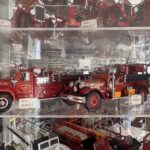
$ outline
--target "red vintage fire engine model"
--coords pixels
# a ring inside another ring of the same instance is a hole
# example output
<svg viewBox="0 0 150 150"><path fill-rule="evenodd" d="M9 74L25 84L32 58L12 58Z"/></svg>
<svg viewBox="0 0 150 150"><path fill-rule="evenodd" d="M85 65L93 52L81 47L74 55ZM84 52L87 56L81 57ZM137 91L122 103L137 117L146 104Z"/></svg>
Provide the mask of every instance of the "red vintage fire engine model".
<svg viewBox="0 0 150 150"><path fill-rule="evenodd" d="M11 20L12 24L12 27L23 27L21 28L28 27L37 27L37 28L41 27L46 28L57 27L61 26L62 21L63 20L55 16L54 10L50 9L48 9L44 6L44 2L40 0L34 0L30 1L22 0L22 1L20 4L18 1L15 12Z"/></svg>
<svg viewBox="0 0 150 150"><path fill-rule="evenodd" d="M70 8L70 14L74 12L75 14L74 13L75 18L74 19L76 21L69 21L72 20L73 20L73 18L67 21L67 26L75 26L74 27L78 26L83 25L81 26L91 27L96 26L95 23L95 18L97 21L97 26L99 26L99 23L102 22L102 24L106 27L110 27L117 26L121 27L132 26L145 25L149 25L149 22L144 18L148 18L149 17L148 12L149 14L150 2L149 0L145 0L139 4L133 7L129 0L119 0L117 3L113 0L101 0L103 1L95 0L85 0L84 8L79 12L78 13L74 6L73 5L71 10ZM81 24L78 23L81 22Z"/></svg>
<svg viewBox="0 0 150 150"><path fill-rule="evenodd" d="M74 81L78 79L79 76L77 75L64 75L60 76L58 75L54 75L49 71L46 72L44 69L30 69L20 68L11 79L0 79L0 112L3 112L7 110L11 107L13 101L14 101L25 98L30 98L28 99L36 98L40 99L51 98L59 96L60 94L63 90L66 84L67 85L72 80Z"/></svg>
<svg viewBox="0 0 150 150"><path fill-rule="evenodd" d="M109 145L108 139L104 134L92 131L92 130L85 128L70 122L64 122L64 124L62 125L58 124L57 123L53 129L53 132L57 134L62 142L63 143L71 148L71 150L88 150L86 149L93 150L111 150L111 149Z"/></svg>
<svg viewBox="0 0 150 150"><path fill-rule="evenodd" d="M99 67L93 74L91 78L91 79L83 81L77 82L72 82L69 84L70 88L71 89L67 92L69 93L64 94L66 99L67 100L75 103L84 104L86 108L90 111L96 111L100 109L102 100L115 99L119 99L126 96L137 94L141 94L142 96L142 101L144 101L147 99L147 95L149 90L149 79L150 75L149 74L149 70L150 66L149 65L137 64L118 64L118 65Z"/></svg>
<svg viewBox="0 0 150 150"><path fill-rule="evenodd" d="M137 137L138 129L138 128L134 127L131 127L131 130L133 130L134 135L130 136L130 134L128 134L127 130L121 132L119 131L125 129L122 127L121 129L121 124L118 128L117 125L118 125L116 121L118 120L118 117L113 125L113 119L106 119L101 122L105 122L106 123L101 123L106 125L107 120L108 120L107 127L106 126L102 126L98 128L93 130L94 121L90 124L89 125L87 120L84 123L82 119L75 119L71 121L65 122L61 126L60 124L56 124L53 130L58 136L59 134L60 140L61 140L73 150L86 150L88 146L89 150L113 150L111 149L120 150L140 150L138 149L144 150L148 150L150 147L150 139L149 141L150 134L147 130L147 132L142 129L139 128L139 131L142 134L141 137ZM115 126L117 131L112 131L111 127ZM117 129L119 128L120 130Z"/></svg>
<svg viewBox="0 0 150 150"><path fill-rule="evenodd" d="M57 11L51 7L47 7L44 5L49 3L48 2L39 0L35 0L29 1L22 0L21 4L18 1L16 10L12 18L12 27L45 27L49 28L54 27L65 27L63 26L72 27L80 27L81 25L84 27L94 27L99 26L99 25L101 21L103 25L107 27L119 26L121 27L126 26L130 26L149 25L149 19L148 21L149 16L150 0L145 0L139 4L133 7L129 1L130 0L120 0L117 3L113 0L105 0L101 1L97 0L86 0L79 2L74 1L73 4L78 4L76 5L68 5L67 9L65 11L68 13L63 15L62 14L58 14L62 12L60 11L57 15ZM66 0L58 2L52 1L52 4L57 4L62 3L66 4ZM58 17L58 15L63 17L62 18ZM58 9L57 6L56 9Z"/></svg>
<svg viewBox="0 0 150 150"><path fill-rule="evenodd" d="M94 130L101 132L105 132L104 133L111 138L110 143L114 150L115 148L118 150L146 150L150 149L150 139L149 141L150 134L149 130L147 127L145 128L147 125L145 121L145 118L134 118L129 117L125 118L121 118L119 121L119 118L105 118L97 120L94 124ZM144 126L144 129L143 127Z"/></svg>

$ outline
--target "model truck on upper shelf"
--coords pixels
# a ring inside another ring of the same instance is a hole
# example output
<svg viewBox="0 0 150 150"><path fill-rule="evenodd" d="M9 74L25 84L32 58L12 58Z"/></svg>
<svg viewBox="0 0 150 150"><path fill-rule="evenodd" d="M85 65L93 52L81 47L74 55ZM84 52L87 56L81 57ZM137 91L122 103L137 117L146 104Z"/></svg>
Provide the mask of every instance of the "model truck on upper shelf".
<svg viewBox="0 0 150 150"><path fill-rule="evenodd" d="M69 82L73 80L74 81L78 79L80 75L53 75L51 71L47 71L43 69L39 69L33 68L30 69L26 68L20 68L15 74L12 78L4 79L0 79L0 112L3 112L7 110L11 107L13 101L14 101L25 98L29 98L29 100L36 98L41 99L58 97L65 88L66 87L68 87ZM83 79L84 78L81 74L81 78Z"/></svg>
<svg viewBox="0 0 150 150"><path fill-rule="evenodd" d="M121 27L132 26L146 26L150 25L150 21L146 18L149 18L150 0L145 0L133 7L129 0L118 0L120 1L116 2L113 0L101 0L103 1L95 0L85 0L81 2L71 1L70 0L70 4L74 4L72 5L66 5L68 1L56 1L58 2L53 1L52 4L55 4L64 3L65 7L64 6L56 7L49 7L48 2L39 0L34 0L30 2L24 0L21 2L16 4L16 9L14 14L11 20L12 24L12 27L38 27L36 28L43 27L49 28L58 27L97 27L101 25L105 27L112 27L117 26Z"/></svg>
<svg viewBox="0 0 150 150"><path fill-rule="evenodd" d="M27 1L23 0L20 4L18 1L15 12L11 20L12 24L12 27L21 27L23 28L28 27L32 27L41 28L39 27L46 28L57 27L61 26L62 20L62 19L56 17L53 9L52 8L48 10L45 6L43 2L40 0Z"/></svg>
<svg viewBox="0 0 150 150"><path fill-rule="evenodd" d="M102 103L102 99L103 100L113 99L111 100L119 99L122 97L124 97L136 94L141 94L142 99L141 97L143 103L147 99L147 95L149 91L150 84L149 81L150 76L149 71L150 67L149 65L137 64L118 64L114 65L105 65L107 66L97 68L94 72L90 79L78 82L70 82L69 87L70 85L70 89L64 94L64 98L69 101L75 103L84 104L86 108L90 111L96 111L100 109Z"/></svg>
<svg viewBox="0 0 150 150"><path fill-rule="evenodd" d="M149 26L150 24L150 19L146 19L149 18L150 18L150 14L149 16L150 10L150 0L144 0L140 3L134 6L130 3L130 0L118 0L118 2L117 2L114 0L100 0L102 1L96 0L85 0L84 8L76 14L76 18L75 16L76 21L79 21L83 27L93 27L95 21L92 19L96 19L97 21L97 26L100 26L101 24L105 27L112 27L117 26L121 27L134 26Z"/></svg>

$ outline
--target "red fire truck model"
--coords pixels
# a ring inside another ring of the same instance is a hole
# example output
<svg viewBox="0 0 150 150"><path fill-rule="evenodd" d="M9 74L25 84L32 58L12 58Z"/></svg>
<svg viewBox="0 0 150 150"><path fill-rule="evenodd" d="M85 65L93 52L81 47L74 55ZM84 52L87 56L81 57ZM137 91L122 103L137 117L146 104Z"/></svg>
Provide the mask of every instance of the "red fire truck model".
<svg viewBox="0 0 150 150"><path fill-rule="evenodd" d="M12 18L12 27L23 27L21 28L28 27L48 27L60 27L58 26L62 23L62 19L56 17L53 9L47 9L44 5L43 1L39 0L33 0L29 1L23 0L19 3L18 1L15 12Z"/></svg>
<svg viewBox="0 0 150 150"><path fill-rule="evenodd" d="M147 99L147 95L149 90L149 76L150 78L149 71L150 67L149 65L137 64L118 64L111 66L109 66L99 67L93 74L90 79L84 81L72 82L69 84L70 88L71 89L67 91L69 92L63 95L67 100L75 103L84 104L86 108L90 111L96 111L100 109L102 100L115 99L119 99L126 96L137 94L141 94L142 96L142 101L144 101Z"/></svg>
<svg viewBox="0 0 150 150"><path fill-rule="evenodd" d="M84 121L81 119L74 119L74 120L66 122L63 124L56 124L53 130L60 138L60 140L70 147L73 150L85 150L89 149L90 150L113 150L111 149L120 150L140 150L138 149L144 150L148 150L150 147L149 142L150 144L149 136L150 138L150 134L149 132L139 128L133 127L131 127L131 130L134 130L132 136L130 136L125 128L121 127L121 124L119 127L117 123L113 124L109 127L108 128L105 126L98 129L92 129L93 127L94 120L90 127L88 124L87 125L88 121ZM141 137L137 137L138 133L138 132L142 134ZM115 127L117 128L113 128L114 127Z"/></svg>
<svg viewBox="0 0 150 150"><path fill-rule="evenodd" d="M75 11L75 8L70 9L70 13L76 13L74 20L77 20L73 22L70 21L71 19L68 21L67 22L67 26L74 26L80 26L80 24L76 22L78 21L79 23L80 21L82 26L91 27L96 26L95 23L95 18L97 21L97 26L99 26L100 22L106 27L121 26L119 27L134 26L145 25L149 25L149 20L147 19L145 19L149 17L150 0L145 0L139 4L133 7L129 0L119 0L117 3L113 0L101 0L103 1L95 0L85 0L84 8L80 11L79 12ZM70 23L70 25L69 25L69 21ZM83 6L83 1L82 4Z"/></svg>
<svg viewBox="0 0 150 150"><path fill-rule="evenodd" d="M57 134L62 142L63 143L71 148L71 150L111 150L111 147L109 145L108 139L104 134L92 131L92 130L85 128L70 122L66 122L62 125L58 124L57 123L53 129L53 132Z"/></svg>
<svg viewBox="0 0 150 150"><path fill-rule="evenodd" d="M65 145L60 143L57 135L51 132L51 133L48 132L42 129L36 125L32 124L32 123L25 120L23 121L25 122L21 122L17 125L19 126L11 126L7 127L7 128L9 132L7 133L11 133L12 137L11 142L10 140L10 145L8 145L7 144L6 149L4 147L0 150L21 150L23 146L23 149L38 150L72 150L67 146Z"/></svg>
<svg viewBox="0 0 150 150"><path fill-rule="evenodd" d="M57 1L53 1L49 2L40 0L25 1L27 0L18 0L17 4L16 5L16 10L12 18L12 27L65 27L63 26L72 27L78 27L82 26L91 27L99 26L100 21L103 25L107 27L120 26L120 27L127 26L140 26L138 25L146 26L150 24L149 20L149 16L150 0L145 0L139 4L133 7L129 1L130 0L120 0L117 3L113 0L101 0L103 1L95 0L88 0L80 1L76 0L72 1L73 3L78 5L69 5L67 8L67 14L61 15L63 14L59 14L61 11L57 14L57 13L56 9L58 10L58 7L54 8L50 7L49 8L44 4L49 4L50 2L50 5L57 4L67 4L67 0ZM58 17L58 15L63 17L62 18Z"/></svg>
<svg viewBox="0 0 150 150"><path fill-rule="evenodd" d="M147 126L147 123L145 122L145 118L134 118L129 117L125 118L121 118L120 120L115 118L109 118L97 119L96 123L95 121L94 123L94 127L95 131L98 131L106 134L110 139L110 145L114 148L112 149L123 150L148 150L150 147L150 143L149 136L150 138L150 133L148 128L143 128L143 126Z"/></svg>
<svg viewBox="0 0 150 150"><path fill-rule="evenodd" d="M66 84L67 85L72 80L74 81L78 79L79 76L77 75L64 75L60 76L58 75L54 75L49 71L46 72L44 69L30 69L20 68L11 79L0 79L0 112L3 112L7 110L11 107L13 101L18 100L24 98L30 98L28 99L37 98L42 99L56 97L60 95L60 94L63 90Z"/></svg>

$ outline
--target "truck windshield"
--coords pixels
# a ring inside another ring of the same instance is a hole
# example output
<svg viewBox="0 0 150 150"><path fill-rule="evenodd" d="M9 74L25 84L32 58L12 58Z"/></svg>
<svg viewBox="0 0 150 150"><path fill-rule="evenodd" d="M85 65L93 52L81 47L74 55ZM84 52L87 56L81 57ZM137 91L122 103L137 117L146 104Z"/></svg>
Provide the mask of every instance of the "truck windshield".
<svg viewBox="0 0 150 150"><path fill-rule="evenodd" d="M23 78L23 80L28 81L30 80L30 73L28 72L22 72Z"/></svg>

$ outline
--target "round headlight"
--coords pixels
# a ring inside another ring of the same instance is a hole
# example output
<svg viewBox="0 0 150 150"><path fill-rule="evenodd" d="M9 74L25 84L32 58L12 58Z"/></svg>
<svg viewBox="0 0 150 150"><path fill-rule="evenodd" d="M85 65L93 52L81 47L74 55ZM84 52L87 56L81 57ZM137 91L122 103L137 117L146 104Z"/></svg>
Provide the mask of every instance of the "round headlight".
<svg viewBox="0 0 150 150"><path fill-rule="evenodd" d="M79 85L79 87L81 90L84 86L84 83L82 81Z"/></svg>
<svg viewBox="0 0 150 150"><path fill-rule="evenodd" d="M46 14L46 17L47 19L51 17L50 16L47 12Z"/></svg>
<svg viewBox="0 0 150 150"><path fill-rule="evenodd" d="M21 8L22 8L22 4L18 4L18 7Z"/></svg>
<svg viewBox="0 0 150 150"><path fill-rule="evenodd" d="M71 81L69 84L69 87L73 87L74 85L73 81L72 83Z"/></svg>
<svg viewBox="0 0 150 150"><path fill-rule="evenodd" d="M35 15L35 10L33 8L31 11L32 16L33 15Z"/></svg>

